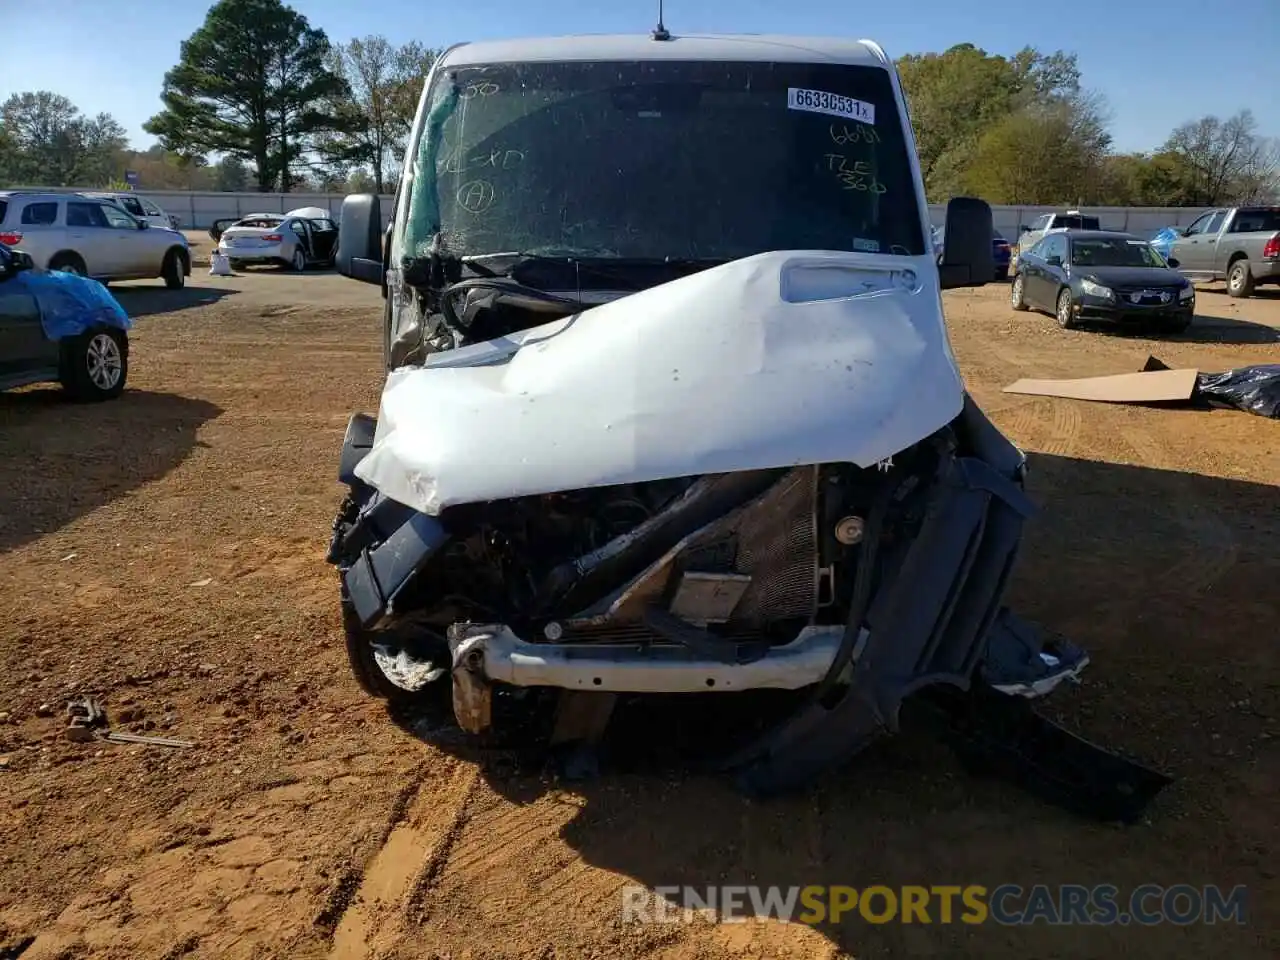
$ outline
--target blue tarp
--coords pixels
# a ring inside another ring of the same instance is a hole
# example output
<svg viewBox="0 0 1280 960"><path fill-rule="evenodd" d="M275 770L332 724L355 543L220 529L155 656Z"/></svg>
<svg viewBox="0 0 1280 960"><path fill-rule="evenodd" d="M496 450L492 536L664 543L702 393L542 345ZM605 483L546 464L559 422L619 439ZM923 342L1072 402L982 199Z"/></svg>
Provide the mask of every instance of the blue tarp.
<svg viewBox="0 0 1280 960"><path fill-rule="evenodd" d="M58 271L26 270L4 281L8 291L26 291L34 296L40 309L42 323L46 337L53 341L75 336L95 326L108 326L124 330L131 329L131 319L108 290L96 280Z"/></svg>
<svg viewBox="0 0 1280 960"><path fill-rule="evenodd" d="M1166 259L1170 256L1173 242L1181 236L1181 228L1169 226L1159 231L1149 241L1151 245L1160 255Z"/></svg>

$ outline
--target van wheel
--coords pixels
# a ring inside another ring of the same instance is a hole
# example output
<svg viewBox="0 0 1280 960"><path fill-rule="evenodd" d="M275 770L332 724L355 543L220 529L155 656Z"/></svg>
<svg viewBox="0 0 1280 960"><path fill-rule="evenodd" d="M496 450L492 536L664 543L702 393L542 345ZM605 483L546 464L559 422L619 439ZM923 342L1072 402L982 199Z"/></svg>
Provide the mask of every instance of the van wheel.
<svg viewBox="0 0 1280 960"><path fill-rule="evenodd" d="M79 255L72 253L60 253L49 262L49 270L71 273L81 276L87 276L87 269L83 260Z"/></svg>
<svg viewBox="0 0 1280 960"><path fill-rule="evenodd" d="M128 340L124 331L112 328L98 328L64 340L61 344L62 351L60 381L72 398L81 402L93 402L115 398L124 391L128 370Z"/></svg>
<svg viewBox="0 0 1280 960"><path fill-rule="evenodd" d="M167 288L175 290L184 288L185 282L185 266L181 254L176 250L169 250L166 255L162 267L161 274Z"/></svg>
<svg viewBox="0 0 1280 960"><path fill-rule="evenodd" d="M1248 261L1244 259L1239 259L1232 264L1229 270L1227 280L1227 293L1234 298L1248 298L1253 294L1254 283Z"/></svg>

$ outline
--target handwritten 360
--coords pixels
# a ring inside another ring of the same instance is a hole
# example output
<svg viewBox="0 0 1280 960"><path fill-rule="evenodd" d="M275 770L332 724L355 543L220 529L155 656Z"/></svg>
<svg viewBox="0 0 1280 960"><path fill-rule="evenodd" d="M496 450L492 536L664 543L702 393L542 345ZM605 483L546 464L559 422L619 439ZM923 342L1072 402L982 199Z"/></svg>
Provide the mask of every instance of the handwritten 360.
<svg viewBox="0 0 1280 960"><path fill-rule="evenodd" d="M867 191L877 194L885 194L888 188L877 179L869 163L865 161L852 161L840 154L829 153L824 155L830 171L834 172L845 190Z"/></svg>

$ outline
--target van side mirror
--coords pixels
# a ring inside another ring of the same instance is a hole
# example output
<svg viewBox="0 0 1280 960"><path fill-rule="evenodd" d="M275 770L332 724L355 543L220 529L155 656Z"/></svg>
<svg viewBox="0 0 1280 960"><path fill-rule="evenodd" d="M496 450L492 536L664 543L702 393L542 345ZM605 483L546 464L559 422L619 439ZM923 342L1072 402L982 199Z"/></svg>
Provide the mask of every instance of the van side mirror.
<svg viewBox="0 0 1280 960"><path fill-rule="evenodd" d="M376 194L353 194L344 199L340 213L338 246L336 263L339 274L359 281L382 285L385 266L383 260L383 235L380 200Z"/></svg>
<svg viewBox="0 0 1280 960"><path fill-rule="evenodd" d="M977 198L955 197L948 202L944 232L943 252L939 265L940 287L944 289L985 285L994 281L993 224L992 212L989 204Z"/></svg>
<svg viewBox="0 0 1280 960"><path fill-rule="evenodd" d="M1031 227L1022 223L1019 227L1019 233L1027 233L1031 232Z"/></svg>
<svg viewBox="0 0 1280 960"><path fill-rule="evenodd" d="M1177 269L1180 265L1180 263L1177 259L1173 257L1169 257L1166 261L1169 267L1173 269Z"/></svg>

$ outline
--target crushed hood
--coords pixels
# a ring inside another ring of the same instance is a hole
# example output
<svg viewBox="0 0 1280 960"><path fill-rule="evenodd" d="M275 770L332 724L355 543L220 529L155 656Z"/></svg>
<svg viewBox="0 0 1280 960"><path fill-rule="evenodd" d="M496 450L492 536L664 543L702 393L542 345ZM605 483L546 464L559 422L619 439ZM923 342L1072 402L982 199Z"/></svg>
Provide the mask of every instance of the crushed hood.
<svg viewBox="0 0 1280 960"><path fill-rule="evenodd" d="M395 369L385 384L373 448L356 469L357 477L394 499L428 514L463 503L674 477L827 462L874 464L922 439L960 414L964 389L945 336L936 274L929 259L883 258L852 253L783 251L737 260L515 335L435 355L424 366Z"/></svg>

